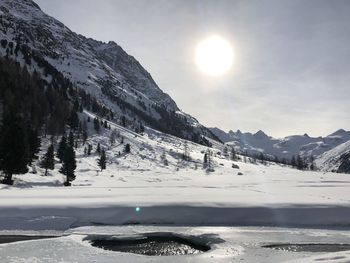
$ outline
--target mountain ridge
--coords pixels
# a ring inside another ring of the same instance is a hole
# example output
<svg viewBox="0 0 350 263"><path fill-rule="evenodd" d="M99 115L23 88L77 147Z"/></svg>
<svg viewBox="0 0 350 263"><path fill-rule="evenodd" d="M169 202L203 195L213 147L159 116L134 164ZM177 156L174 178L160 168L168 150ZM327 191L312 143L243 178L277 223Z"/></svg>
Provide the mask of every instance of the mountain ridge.
<svg viewBox="0 0 350 263"><path fill-rule="evenodd" d="M50 75L45 68L40 67L38 59L52 66L61 73L75 85L97 99L100 104L113 111L118 117L125 116L132 122L141 121L153 127L180 137L201 142L206 141L200 137L204 136L218 140L214 134L190 115L181 111L174 100L159 88L149 72L132 56L126 53L114 40L107 43L82 36L82 35L75 33L58 20L44 13L34 1L26 0L11 1L7 0L0 0L0 39L6 41L6 45L0 48L0 55L12 58L28 68L32 72L39 72L50 83ZM10 43L16 48L9 48Z"/></svg>

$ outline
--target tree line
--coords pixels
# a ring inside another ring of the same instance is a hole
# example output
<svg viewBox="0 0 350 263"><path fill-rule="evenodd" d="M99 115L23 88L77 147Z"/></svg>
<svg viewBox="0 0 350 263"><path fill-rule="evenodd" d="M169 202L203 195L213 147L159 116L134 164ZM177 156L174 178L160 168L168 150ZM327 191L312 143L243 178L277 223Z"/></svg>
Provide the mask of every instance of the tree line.
<svg viewBox="0 0 350 263"><path fill-rule="evenodd" d="M299 154L295 155L290 159L284 158L279 158L276 156L268 155L261 152L259 153L250 153L247 151L236 151L233 147L229 147L225 146L223 150L223 155L230 158L232 161L237 160L242 160L245 162L250 161L248 162L255 163L259 162L265 165L269 162L272 162L284 165L288 165L294 168L301 170L310 170L312 171L317 169L315 164L314 157L315 156L303 157Z"/></svg>
<svg viewBox="0 0 350 263"><path fill-rule="evenodd" d="M38 159L38 153L40 149L41 141L41 136L58 136L63 134L67 126L72 130L82 135L84 142L87 138L87 133L80 121L78 115L83 109L83 105L91 107L99 113L110 114L104 107L99 105L95 99L88 95L83 91L76 89L69 80L65 78L56 70L43 62L41 63L44 68L52 74L52 79L50 83L45 80L37 71L29 72L26 67L6 56L7 57L0 57L0 169L6 175L2 183L13 184L12 174L26 173L34 160ZM46 167L52 168L52 148L46 157ZM68 167L63 165L66 173L75 165L69 165L67 161ZM74 156L74 154L71 150L67 155Z"/></svg>

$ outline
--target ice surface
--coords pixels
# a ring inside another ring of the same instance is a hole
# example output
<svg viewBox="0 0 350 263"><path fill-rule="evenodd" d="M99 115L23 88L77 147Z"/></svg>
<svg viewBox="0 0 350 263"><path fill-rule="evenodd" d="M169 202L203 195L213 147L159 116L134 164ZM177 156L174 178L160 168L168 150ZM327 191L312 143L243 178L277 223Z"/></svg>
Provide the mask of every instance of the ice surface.
<svg viewBox="0 0 350 263"><path fill-rule="evenodd" d="M264 245L289 242L298 243L347 243L350 239L350 233L339 230L325 230L285 228L249 227L188 227L130 226L112 227L105 227L83 227L67 231L63 237L46 240L29 241L0 245L0 262L4 263L13 262L34 262L38 263L74 262L78 263L93 262L161 262L209 262L280 262L320 262L319 259L324 259L324 262L350 262L350 252L324 253L279 251L261 247ZM120 237L130 237L146 233L150 234L155 232L168 233L173 233L201 240L211 247L210 251L195 255L175 256L162 257L147 256L103 250L92 246L85 238L89 236ZM335 261L326 260L331 258Z"/></svg>

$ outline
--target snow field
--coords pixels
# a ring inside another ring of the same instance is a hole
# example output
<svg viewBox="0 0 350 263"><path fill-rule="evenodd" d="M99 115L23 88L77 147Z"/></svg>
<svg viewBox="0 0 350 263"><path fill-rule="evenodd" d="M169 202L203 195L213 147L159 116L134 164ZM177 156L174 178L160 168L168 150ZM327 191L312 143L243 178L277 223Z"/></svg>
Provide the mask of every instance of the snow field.
<svg viewBox="0 0 350 263"><path fill-rule="evenodd" d="M233 169L231 161L215 153L221 151L214 148L214 172L208 172L202 168L203 153L207 148L187 141L192 162L184 162L181 157L184 147L184 140L147 128L144 135L137 134L110 121L111 130L103 129L100 134L92 134L92 121L95 115L85 112L92 119L89 124L90 134L88 142L93 145L93 154L88 157L84 156L84 145L77 148L77 160L76 179L71 187L62 187L63 177L58 171L61 164L56 164L56 169L48 177L42 176L44 171L37 166L37 174L28 173L16 176L16 183L14 187L0 185L1 210L0 219L2 229L15 229L21 227L27 229L66 229L70 227L96 223L116 225L125 224L221 225L229 226L236 225L343 227L348 226L350 216L348 186L350 181L347 175L296 170L270 163L266 165L237 162L241 169ZM96 160L98 156L95 151L98 142L106 151L108 159L107 169L101 172L98 167ZM112 147L108 137L114 128L124 137L124 144L120 143L120 137ZM131 144L131 154L124 154L123 150L126 143ZM164 162L164 158L169 162L167 166Z"/></svg>

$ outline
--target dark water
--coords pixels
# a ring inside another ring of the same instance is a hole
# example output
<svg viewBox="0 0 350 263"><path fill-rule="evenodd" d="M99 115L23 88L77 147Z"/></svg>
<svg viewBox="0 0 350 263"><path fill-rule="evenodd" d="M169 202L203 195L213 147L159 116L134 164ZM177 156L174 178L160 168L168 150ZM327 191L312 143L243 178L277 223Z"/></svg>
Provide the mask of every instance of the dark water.
<svg viewBox="0 0 350 263"><path fill-rule="evenodd" d="M330 252L328 253L334 252L345 251L350 250L350 244L275 244L273 245L266 245L262 247L267 248L278 250L292 252Z"/></svg>
<svg viewBox="0 0 350 263"><path fill-rule="evenodd" d="M184 255L191 255L201 253L210 250L210 247L208 246L196 244L190 241L180 237L168 236L147 236L149 237L144 237L132 239L124 239L102 240L95 240L91 241L92 246L98 247L107 250L132 253L145 255L152 256L161 256Z"/></svg>
<svg viewBox="0 0 350 263"><path fill-rule="evenodd" d="M58 236L35 236L17 235L0 235L0 244L9 243L17 242L20 241L37 240L41 239L54 238Z"/></svg>

